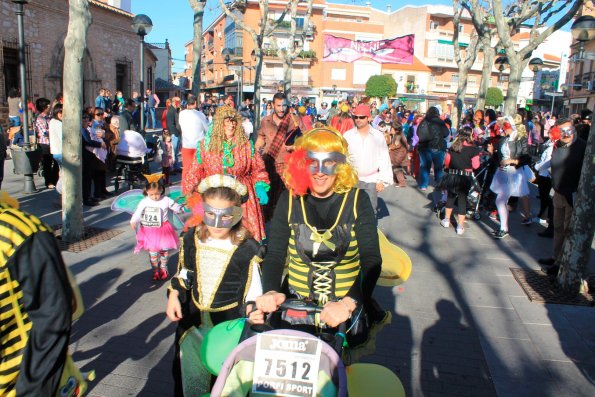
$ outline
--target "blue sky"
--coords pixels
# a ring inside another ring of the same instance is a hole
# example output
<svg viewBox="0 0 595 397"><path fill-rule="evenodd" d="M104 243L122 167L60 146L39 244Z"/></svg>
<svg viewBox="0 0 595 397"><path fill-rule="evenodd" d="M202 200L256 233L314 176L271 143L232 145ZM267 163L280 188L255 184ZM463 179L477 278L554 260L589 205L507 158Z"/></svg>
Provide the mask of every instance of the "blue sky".
<svg viewBox="0 0 595 397"><path fill-rule="evenodd" d="M136 14L146 14L152 19L154 27L152 31L146 38L147 42L162 43L167 39L170 43L174 60L173 72L178 72L182 70L184 63L184 44L192 39L193 31L193 13L188 0L132 0L132 12ZM207 4L203 26L206 27L221 12L218 0L207 0ZM386 9L386 5L390 3L393 11L407 4L412 4L412 0L370 0L374 7L380 9ZM339 3L364 5L367 0L331 0L330 3ZM452 5L452 0L430 0L418 4L447 4Z"/></svg>

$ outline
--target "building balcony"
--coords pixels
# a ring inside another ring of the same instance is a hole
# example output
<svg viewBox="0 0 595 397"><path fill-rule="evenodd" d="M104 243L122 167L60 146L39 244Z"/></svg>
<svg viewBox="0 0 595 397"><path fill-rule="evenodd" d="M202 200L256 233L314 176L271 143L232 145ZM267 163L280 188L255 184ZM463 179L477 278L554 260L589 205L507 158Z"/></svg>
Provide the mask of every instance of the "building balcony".
<svg viewBox="0 0 595 397"><path fill-rule="evenodd" d="M313 50L301 50L296 59L304 59L302 60L309 59L316 59L316 52ZM278 54L277 50L271 49L263 49L262 51L264 56L271 58L269 57L277 58Z"/></svg>
<svg viewBox="0 0 595 397"><path fill-rule="evenodd" d="M458 87L458 83L436 81L429 84L429 90L430 92L451 93L456 93Z"/></svg>
<svg viewBox="0 0 595 397"><path fill-rule="evenodd" d="M434 67L457 68L458 70L458 66L455 61L454 58L440 57L426 57L425 62L426 66L430 67L430 68Z"/></svg>
<svg viewBox="0 0 595 397"><path fill-rule="evenodd" d="M271 76L263 75L261 82L262 86L272 86L276 84L281 86L283 83L283 79L274 77L275 76ZM313 79L309 78L292 78L292 87L311 87L313 84Z"/></svg>
<svg viewBox="0 0 595 397"><path fill-rule="evenodd" d="M223 76L222 82L227 82L234 81L236 76L235 74L230 74Z"/></svg>

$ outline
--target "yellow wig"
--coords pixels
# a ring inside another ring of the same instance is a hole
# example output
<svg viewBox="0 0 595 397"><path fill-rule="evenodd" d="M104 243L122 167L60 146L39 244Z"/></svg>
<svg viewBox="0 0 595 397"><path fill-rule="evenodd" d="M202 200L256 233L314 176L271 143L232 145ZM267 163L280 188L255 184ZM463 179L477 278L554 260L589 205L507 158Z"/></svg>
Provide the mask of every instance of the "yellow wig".
<svg viewBox="0 0 595 397"><path fill-rule="evenodd" d="M296 140L294 154L290 155L286 160L286 167L284 172L284 176L288 186L298 194L303 193L298 189L294 188L301 183L299 180L305 176L310 177L309 170L307 162L300 158L300 153L304 154L309 151L316 152L337 152L343 154L349 159L348 144L338 131L331 127L315 128L308 132ZM337 193L345 193L356 186L358 182L358 178L356 172L350 164L347 162L342 164L338 164L335 169L336 173L336 179L332 190Z"/></svg>
<svg viewBox="0 0 595 397"><path fill-rule="evenodd" d="M225 141L224 128L224 120L228 118L232 118L236 120L236 123L234 135L235 145L240 146L249 143L242 125L242 118L238 112L232 107L226 105L218 108L214 116L212 129L208 151L223 154L223 142Z"/></svg>

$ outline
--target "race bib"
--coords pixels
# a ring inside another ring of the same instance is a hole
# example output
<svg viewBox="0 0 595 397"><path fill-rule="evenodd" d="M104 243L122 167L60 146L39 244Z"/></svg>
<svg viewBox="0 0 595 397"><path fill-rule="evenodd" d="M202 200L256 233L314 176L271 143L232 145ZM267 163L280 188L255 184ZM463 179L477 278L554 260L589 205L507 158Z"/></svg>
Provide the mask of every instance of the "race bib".
<svg viewBox="0 0 595 397"><path fill-rule="evenodd" d="M317 393L318 375L322 344L320 340L313 337L300 337L266 333L257 335L256 351L254 365L252 393L256 395L268 395L292 397L315 397Z"/></svg>
<svg viewBox="0 0 595 397"><path fill-rule="evenodd" d="M161 209L157 207L148 207L143 210L143 214L141 218L141 225L148 227L161 227L162 223L162 218Z"/></svg>

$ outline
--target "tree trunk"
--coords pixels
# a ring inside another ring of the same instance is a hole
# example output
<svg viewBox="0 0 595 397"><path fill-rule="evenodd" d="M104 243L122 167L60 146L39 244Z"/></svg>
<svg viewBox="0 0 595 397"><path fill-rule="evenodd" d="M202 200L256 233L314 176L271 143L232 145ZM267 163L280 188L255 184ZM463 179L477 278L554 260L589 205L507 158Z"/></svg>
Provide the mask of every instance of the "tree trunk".
<svg viewBox="0 0 595 397"><path fill-rule="evenodd" d="M463 108L467 87L467 83L468 69L464 67L462 69L459 65L459 73L458 84L455 103L457 113L456 116L457 117L456 122L456 128L459 129L460 127L461 121L463 114Z"/></svg>
<svg viewBox="0 0 595 397"><path fill-rule="evenodd" d="M255 116L255 120L254 131L258 131L260 126L261 116L261 82L260 82L262 71L263 59L263 55L260 46L255 48L256 66L255 72L254 87L254 94Z"/></svg>
<svg viewBox="0 0 595 397"><path fill-rule="evenodd" d="M495 50L491 47L488 39L487 43L482 43L483 52L484 56L483 61L482 76L479 88L478 94L478 98L476 108L479 109L484 109L486 100L487 90L491 84L492 69L495 56Z"/></svg>
<svg viewBox="0 0 595 397"><path fill-rule="evenodd" d="M517 100L521 82L522 74L524 68L527 63L518 59L513 55L508 57L510 65L510 72L508 84L507 93L504 105L504 115L514 115L517 111Z"/></svg>
<svg viewBox="0 0 595 397"><path fill-rule="evenodd" d="M87 45L86 40L88 28L91 23L88 0L70 0L68 29L64 44L65 53L63 74L64 78L63 89L64 102L63 113L63 141L62 188L62 238L66 241L76 241L81 239L84 233L84 228L82 206L82 138L81 131L82 121L81 117L83 100L83 61Z"/></svg>
<svg viewBox="0 0 595 397"><path fill-rule="evenodd" d="M568 233L565 238L559 263L560 267L557 279L558 284L566 291L575 294L586 291L586 284L587 266L591 252L591 247L594 235L595 225L595 140L595 124L590 131L582 167L580 180Z"/></svg>
<svg viewBox="0 0 595 397"><path fill-rule="evenodd" d="M200 67L201 63L203 38L202 39L203 30L202 26L205 6L207 1L189 0L191 6L194 12L194 17L193 26L194 30L193 43L193 54L192 71L193 79L191 89L191 93L197 97L200 101L201 70Z"/></svg>
<svg viewBox="0 0 595 397"><path fill-rule="evenodd" d="M284 92L288 99L292 98L291 97L292 75L292 66L293 60L286 55L283 59L283 80Z"/></svg>

